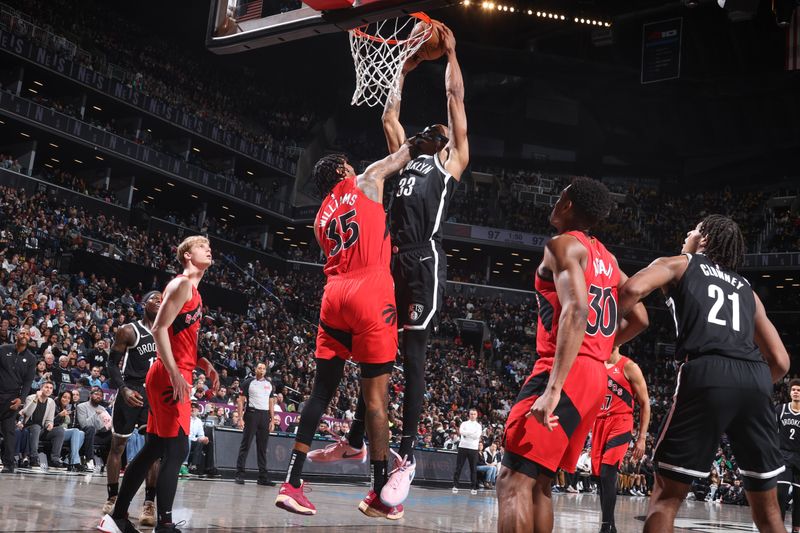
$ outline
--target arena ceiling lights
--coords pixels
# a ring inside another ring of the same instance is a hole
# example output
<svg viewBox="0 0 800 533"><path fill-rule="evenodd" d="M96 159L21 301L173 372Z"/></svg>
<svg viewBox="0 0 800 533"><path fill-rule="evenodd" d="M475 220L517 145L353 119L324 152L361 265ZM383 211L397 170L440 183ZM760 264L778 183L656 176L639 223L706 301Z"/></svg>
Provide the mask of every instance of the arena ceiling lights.
<svg viewBox="0 0 800 533"><path fill-rule="evenodd" d="M611 27L612 23L595 17L575 16L570 17L568 14L547 11L522 8L500 2L467 0L463 0L462 5L468 8L474 6L486 11L495 11L505 13L530 16L536 16L537 18L548 19L559 22L564 21L568 21L571 17L574 23L590 26L601 27Z"/></svg>

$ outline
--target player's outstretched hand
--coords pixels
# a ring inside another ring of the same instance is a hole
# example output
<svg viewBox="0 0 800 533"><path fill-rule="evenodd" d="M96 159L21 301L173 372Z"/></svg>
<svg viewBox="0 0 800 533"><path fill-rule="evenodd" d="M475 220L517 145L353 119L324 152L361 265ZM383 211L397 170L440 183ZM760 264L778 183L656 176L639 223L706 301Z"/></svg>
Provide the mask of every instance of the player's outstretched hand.
<svg viewBox="0 0 800 533"><path fill-rule="evenodd" d="M181 374L177 373L176 375L170 375L170 380L173 387L173 399L179 403L183 403L185 399L189 398L191 394L191 386Z"/></svg>
<svg viewBox="0 0 800 533"><path fill-rule="evenodd" d="M537 421L543 425L551 432L558 425L559 416L553 414L559 400L560 394L556 395L547 391L536 399L529 412L526 416L533 416Z"/></svg>
<svg viewBox="0 0 800 533"><path fill-rule="evenodd" d="M442 23L439 29L440 33L440 37L443 41L446 54L451 54L455 52L456 45L456 41L453 33L451 29Z"/></svg>

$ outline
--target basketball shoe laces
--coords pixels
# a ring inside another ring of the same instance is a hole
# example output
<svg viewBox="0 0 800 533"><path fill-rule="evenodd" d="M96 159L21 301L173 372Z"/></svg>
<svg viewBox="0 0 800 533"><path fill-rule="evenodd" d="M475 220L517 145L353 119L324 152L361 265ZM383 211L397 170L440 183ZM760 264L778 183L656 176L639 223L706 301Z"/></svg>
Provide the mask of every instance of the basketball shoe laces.
<svg viewBox="0 0 800 533"><path fill-rule="evenodd" d="M389 473L390 486L394 489L398 487L400 482L401 476L392 477L396 473L401 473L408 469L412 465L407 459L407 455L404 455L400 464Z"/></svg>

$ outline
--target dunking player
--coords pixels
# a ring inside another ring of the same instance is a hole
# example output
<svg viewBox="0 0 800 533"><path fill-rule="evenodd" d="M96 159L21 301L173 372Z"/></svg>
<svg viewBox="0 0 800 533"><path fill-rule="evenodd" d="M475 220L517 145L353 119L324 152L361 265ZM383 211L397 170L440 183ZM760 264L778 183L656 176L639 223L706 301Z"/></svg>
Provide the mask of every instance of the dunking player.
<svg viewBox="0 0 800 533"><path fill-rule="evenodd" d="M321 305L316 352L316 372L311 396L303 410L286 478L275 501L276 506L297 514L313 515L317 510L304 494L305 483L300 478L314 433L323 411L331 400L341 380L346 359L352 359L360 364L362 393L367 407L366 423L370 438L370 464L373 487L358 507L366 516L399 519L403 514L402 506L385 506L378 497L388 475L388 384L397 350L396 311L390 266L391 248L386 218L382 203L384 179L396 173L421 152L431 154L442 147L429 132L408 140L391 155L369 166L363 174L357 176L344 156L335 154L322 157L314 167L313 178L323 199L315 221L316 238L327 258L324 270L327 280Z"/></svg>
<svg viewBox="0 0 800 533"><path fill-rule="evenodd" d="M609 359L605 364L607 372L607 388L603 403L592 430L591 462L593 475L599 478L599 491L602 514L601 533L616 533L614 514L617 492L617 478L619 465L625 456L632 437L634 400L640 405L640 412L638 437L633 452L633 459L638 462L645 452L647 432L650 420L650 406L646 383L640 368L635 362L620 354L619 346L615 346Z"/></svg>
<svg viewBox="0 0 800 533"><path fill-rule="evenodd" d="M103 514L111 514L118 495L121 460L128 438L140 427L146 427L149 408L144 382L149 369L157 357L155 342L151 331L161 304L161 293L157 291L149 291L142 299L144 310L142 320L122 326L117 332L110 353L109 375L112 386L118 391L113 410L112 442L107 461L107 480L108 498L103 508ZM155 461L148 471L145 488L145 500L139 520L139 525L151 527L156 525L155 498L159 463Z"/></svg>
<svg viewBox="0 0 800 533"><path fill-rule="evenodd" d="M415 471L413 451L426 388L424 376L427 344L434 318L442 304L446 282L446 255L442 247L442 223L447 217L447 207L469 159L463 80L455 49L456 41L450 29L438 23L437 27L443 40L447 57L445 80L449 127L439 124L425 130L442 144L442 149L434 155L420 155L408 163L399 175L396 189L390 201L391 230L394 258L392 270L398 313L398 329L403 332L402 352L405 381L403 401L403 431L399 453L391 452L396 456L393 471L380 496L384 504L391 507L400 505L407 497ZM311 461L328 462L350 458L354 460L361 458L355 453L363 447L364 425L364 402L360 397L350 434L336 446L314 452ZM396 152L406 140L405 131L399 120L400 97L390 97L383 113L383 127L390 152ZM398 93L402 91L405 75L419 63L410 59L400 76Z"/></svg>
<svg viewBox="0 0 800 533"><path fill-rule="evenodd" d="M676 354L686 360L679 372L672 407L660 432L654 455L657 471L644 532L672 532L674 519L694 477L706 477L723 432L727 434L744 478L744 486L755 524L761 532L785 532L776 493L777 477L785 469L780 453L771 396L773 383L781 378L789 369L789 358L782 341L749 283L735 271L743 260L745 245L740 229L732 219L718 215L709 215L688 233L680 255L660 258L631 278L621 291L620 306L622 314L658 287L664 292L676 326Z"/></svg>
<svg viewBox="0 0 800 533"><path fill-rule="evenodd" d="M793 500L792 517L792 532L800 532L800 379L792 379L789 384L791 402L779 405L776 408L780 437L780 448L785 467L784 472L780 474L777 489L782 520L784 520L790 494L790 487Z"/></svg>
<svg viewBox="0 0 800 533"><path fill-rule="evenodd" d="M160 458L161 464L156 487L158 520L155 532L179 532L172 519L172 510L180 467L187 453L191 408L189 398L191 391L191 373L197 365L203 368L215 383L219 380L210 363L204 358L198 360L197 351L198 335L202 313L202 300L197 288L205 271L212 263L211 249L208 239L202 236L187 237L177 248L177 258L185 270L166 285L161 305L152 329L158 356L148 372L146 380L150 409L147 425L147 437L144 447L128 466L112 514L104 516L97 528L101 531L116 533L137 531L128 519L128 509L132 499L144 480L149 468Z"/></svg>
<svg viewBox="0 0 800 533"><path fill-rule="evenodd" d="M538 305L537 351L539 356L508 417L505 432L505 453L496 486L499 506L498 532L534 531L553 531L553 515L550 487L558 467L573 472L587 436L604 399L607 380L603 362L609 358L617 333L617 289L626 279L615 258L598 240L587 235L587 231L608 215L614 203L607 188L599 182L588 178L576 178L561 194L550 215L550 223L560 233L546 244L543 259L536 272L535 286ZM646 327L647 319L643 306L639 306L619 332L620 342L624 342Z"/></svg>

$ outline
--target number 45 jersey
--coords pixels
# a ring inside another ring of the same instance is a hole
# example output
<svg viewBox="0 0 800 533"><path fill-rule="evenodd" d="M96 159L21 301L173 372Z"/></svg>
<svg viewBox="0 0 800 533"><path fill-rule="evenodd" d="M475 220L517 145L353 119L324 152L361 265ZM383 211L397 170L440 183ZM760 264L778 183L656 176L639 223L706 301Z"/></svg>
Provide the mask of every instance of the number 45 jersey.
<svg viewBox="0 0 800 533"><path fill-rule="evenodd" d="M327 258L324 270L327 278L320 309L320 318L317 337L316 357L323 360L338 357L364 363L379 364L395 360L398 343L397 322L393 282L390 270L391 247L385 213L382 204L369 199L356 185L356 178L351 176L340 181L323 201L315 221L315 235Z"/></svg>
<svg viewBox="0 0 800 533"><path fill-rule="evenodd" d="M762 356L754 342L755 297L748 281L737 273L720 268L702 254L686 254L689 262L685 272L678 284L669 293L666 302L673 316L676 329L676 357L691 360L704 355L721 355L736 359L763 361Z"/></svg>
<svg viewBox="0 0 800 533"><path fill-rule="evenodd" d="M579 240L587 250L587 262L584 275L588 295L589 311L585 335L577 356L584 356L600 361L607 361L612 350L617 328L618 313L617 308L620 271L615 258L600 241L579 231L572 231L562 234L572 236ZM555 353L561 307L553 280L541 279L537 270L535 281L535 293L539 307L536 344L538 356L542 359L552 359Z"/></svg>
<svg viewBox="0 0 800 533"><path fill-rule="evenodd" d="M340 181L324 199L315 219L315 235L326 257L324 272L326 276L335 276L371 267L380 267L389 272L391 256L391 247L386 215L382 204L369 199L356 185L356 176L351 176Z"/></svg>

